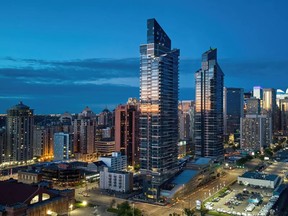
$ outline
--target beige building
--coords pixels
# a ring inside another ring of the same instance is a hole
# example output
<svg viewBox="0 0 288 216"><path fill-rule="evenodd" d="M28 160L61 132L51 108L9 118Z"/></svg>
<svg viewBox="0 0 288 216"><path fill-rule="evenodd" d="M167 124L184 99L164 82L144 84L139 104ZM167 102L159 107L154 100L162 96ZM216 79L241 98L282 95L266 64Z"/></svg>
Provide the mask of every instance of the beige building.
<svg viewBox="0 0 288 216"><path fill-rule="evenodd" d="M18 171L18 182L21 182L27 184L39 183L42 179L42 174L41 174L38 172L32 170L28 170L26 171Z"/></svg>

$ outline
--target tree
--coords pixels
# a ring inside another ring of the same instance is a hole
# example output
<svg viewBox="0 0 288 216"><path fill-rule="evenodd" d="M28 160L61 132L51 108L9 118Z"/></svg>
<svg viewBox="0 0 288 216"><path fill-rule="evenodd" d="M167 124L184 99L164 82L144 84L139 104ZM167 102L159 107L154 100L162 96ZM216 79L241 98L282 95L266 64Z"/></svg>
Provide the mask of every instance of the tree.
<svg viewBox="0 0 288 216"><path fill-rule="evenodd" d="M184 208L184 214L187 216L194 216L194 211L188 208Z"/></svg>
<svg viewBox="0 0 288 216"><path fill-rule="evenodd" d="M141 216L142 214L141 210L140 210L137 208L131 207L128 201L126 201L122 203L117 205L118 213L117 215L120 216Z"/></svg>

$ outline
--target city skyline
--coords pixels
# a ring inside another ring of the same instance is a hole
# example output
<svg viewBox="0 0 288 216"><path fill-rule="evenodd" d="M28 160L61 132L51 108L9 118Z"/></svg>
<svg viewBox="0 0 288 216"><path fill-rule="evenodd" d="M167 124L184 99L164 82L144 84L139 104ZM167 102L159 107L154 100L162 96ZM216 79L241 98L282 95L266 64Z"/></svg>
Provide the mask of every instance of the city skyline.
<svg viewBox="0 0 288 216"><path fill-rule="evenodd" d="M62 2L58 4L54 2L33 4L34 1L29 1L24 4L17 0L18 4L4 2L1 7L0 52L0 113L6 113L7 109L21 100L34 109L36 114L61 113L68 111L72 113L77 113L87 106L97 113L107 107L112 111L118 104L125 103L129 97L139 98L139 51L138 46L144 39L144 24L146 19L155 17L170 34L174 39L174 45L182 50L179 67L179 100L195 100L194 71L198 69L201 63L199 56L211 46L218 48L219 56L219 61L226 75L224 86L229 87L236 87L251 91L253 86L261 85L266 88L279 88L284 90L288 87L282 77L288 69L288 61L285 54L287 49L284 39L288 37L288 32L284 27L287 15L284 8L287 3L280 1L276 3L270 2L254 1L247 7L241 2L231 5L224 1L216 4L211 1L203 2L192 2L184 1L182 5L172 8L170 4L160 5L164 9L160 12L155 7L148 10L142 10L150 4L127 2L127 8L115 1L110 4L88 1L84 5L79 1ZM175 9L175 18L167 16ZM208 14L202 15L204 7ZM257 8L261 2L261 11ZM160 2L154 3L159 6ZM217 13L222 11L226 13Z"/></svg>

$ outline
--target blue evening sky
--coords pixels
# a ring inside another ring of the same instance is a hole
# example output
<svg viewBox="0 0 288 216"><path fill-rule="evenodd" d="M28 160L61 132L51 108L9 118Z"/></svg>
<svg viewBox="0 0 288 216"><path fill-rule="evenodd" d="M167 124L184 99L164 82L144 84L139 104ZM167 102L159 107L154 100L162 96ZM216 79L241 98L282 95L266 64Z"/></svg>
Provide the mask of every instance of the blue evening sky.
<svg viewBox="0 0 288 216"><path fill-rule="evenodd" d="M97 113L107 106L111 111L118 104L126 102L128 97L139 97L139 45L146 43L146 19L155 17L172 40L172 46L181 50L180 63L180 99L194 99L194 73L200 66L201 54L211 46L218 48L218 57L219 63L225 75L225 86L232 87L242 87L249 91L255 85L285 89L287 88L288 56L288 26L288 1L282 0L275 1L271 0L181 0L147 0L143 1L129 0L111 0L107 1L87 0L1 0L0 5L0 113L5 113L7 109L21 100L35 110L36 113L45 113L80 112L87 104Z"/></svg>

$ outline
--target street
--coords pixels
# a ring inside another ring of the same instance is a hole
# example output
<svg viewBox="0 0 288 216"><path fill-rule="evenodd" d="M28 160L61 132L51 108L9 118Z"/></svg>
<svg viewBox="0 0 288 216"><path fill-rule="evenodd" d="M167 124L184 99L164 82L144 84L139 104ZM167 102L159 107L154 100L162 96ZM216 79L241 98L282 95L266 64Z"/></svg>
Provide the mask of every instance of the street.
<svg viewBox="0 0 288 216"><path fill-rule="evenodd" d="M180 199L175 203L171 205L163 206L156 205L147 203L138 202L134 202L135 206L142 211L143 215L152 216L167 215L175 213L181 214L184 208L195 208L196 200L204 200L216 193L224 187L230 184L236 180L238 176L242 174L246 170L240 169L236 169L231 171L224 176L214 180L203 186L197 189L197 190L181 199ZM104 195L98 188L94 189L90 189L96 187L95 182L91 185L89 184L87 188L89 197L84 197L82 193L87 190L85 187L78 189L76 189L75 194L76 200L81 201L85 200L89 203L109 208L113 199L115 200L117 204L126 201L125 199L121 199L116 197ZM111 213L103 212L99 215L111 215Z"/></svg>

